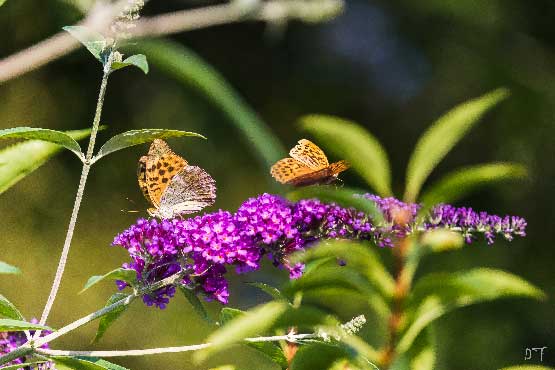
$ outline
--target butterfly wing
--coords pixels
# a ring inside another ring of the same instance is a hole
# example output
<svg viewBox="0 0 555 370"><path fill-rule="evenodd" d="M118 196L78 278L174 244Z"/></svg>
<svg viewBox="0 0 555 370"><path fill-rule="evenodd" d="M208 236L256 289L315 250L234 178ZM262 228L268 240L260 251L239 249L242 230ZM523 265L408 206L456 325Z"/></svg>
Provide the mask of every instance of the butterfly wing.
<svg viewBox="0 0 555 370"><path fill-rule="evenodd" d="M291 149L289 153L292 158L300 162L311 169L317 171L325 168L329 166L328 159L324 153L317 145L306 139L301 139L296 146Z"/></svg>
<svg viewBox="0 0 555 370"><path fill-rule="evenodd" d="M174 176L187 166L187 161L179 155L175 154L163 140L155 139L150 147L146 163L146 182L149 198L152 204L157 208L160 203L162 195Z"/></svg>
<svg viewBox="0 0 555 370"><path fill-rule="evenodd" d="M188 214L197 212L214 203L216 198L216 187L215 180L205 171L201 168L196 166L186 166L177 174L172 179L170 183L165 190L160 200L159 213L162 218L171 218L176 215L181 214Z"/></svg>
<svg viewBox="0 0 555 370"><path fill-rule="evenodd" d="M329 171L331 176L336 176L340 173L350 168L350 164L346 160L342 160L337 162L332 163L329 167Z"/></svg>
<svg viewBox="0 0 555 370"><path fill-rule="evenodd" d="M147 163L148 156L143 156L139 159L137 171L137 176L140 189L144 197L150 202L150 197L148 191L147 179L146 175Z"/></svg>
<svg viewBox="0 0 555 370"><path fill-rule="evenodd" d="M289 183L296 178L315 172L304 164L292 158L284 158L275 163L271 168L270 174L279 182L282 183Z"/></svg>

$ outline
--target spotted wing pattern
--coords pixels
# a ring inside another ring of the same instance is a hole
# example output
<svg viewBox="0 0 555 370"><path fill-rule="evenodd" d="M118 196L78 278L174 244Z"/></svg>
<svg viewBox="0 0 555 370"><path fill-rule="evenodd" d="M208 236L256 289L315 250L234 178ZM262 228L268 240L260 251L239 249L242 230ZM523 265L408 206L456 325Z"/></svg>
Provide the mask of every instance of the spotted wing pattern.
<svg viewBox="0 0 555 370"><path fill-rule="evenodd" d="M148 198L155 207L159 206L162 195L169 184L172 178L188 164L186 160L172 151L169 147L166 142L160 139L155 139L151 145L146 160L146 184L148 192ZM139 178L139 183L141 187L141 181ZM141 165L139 163L139 172Z"/></svg>
<svg viewBox="0 0 555 370"><path fill-rule="evenodd" d="M216 198L216 187L215 180L205 171L201 168L196 166L185 166L180 172L173 177L163 193L157 214L161 218L171 218L177 215L195 213L214 203Z"/></svg>
<svg viewBox="0 0 555 370"><path fill-rule="evenodd" d="M137 176L140 189L143 195L146 199L146 200L150 202L150 197L148 191L147 176L146 178L147 161L148 157L146 156L142 156L139 160L137 171Z"/></svg>
<svg viewBox="0 0 555 370"><path fill-rule="evenodd" d="M342 161L335 162L329 165L329 171L331 176L336 176L340 173L348 169L350 166L349 162L345 160L340 160Z"/></svg>
<svg viewBox="0 0 555 370"><path fill-rule="evenodd" d="M328 160L325 154L317 145L306 139L301 139L296 146L291 149L289 153L292 158L302 163L306 166L315 171L323 169L329 166Z"/></svg>
<svg viewBox="0 0 555 370"><path fill-rule="evenodd" d="M282 183L288 183L299 177L304 176L313 172L313 170L308 167L304 164L292 158L284 158L275 163L271 168L270 174L279 182Z"/></svg>

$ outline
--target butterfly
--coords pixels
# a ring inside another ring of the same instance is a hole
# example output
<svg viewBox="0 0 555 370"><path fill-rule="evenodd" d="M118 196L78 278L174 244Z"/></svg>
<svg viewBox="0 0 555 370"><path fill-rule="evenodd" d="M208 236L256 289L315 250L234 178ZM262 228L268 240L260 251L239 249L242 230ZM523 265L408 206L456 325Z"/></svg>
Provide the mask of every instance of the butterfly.
<svg viewBox="0 0 555 370"><path fill-rule="evenodd" d="M146 156L142 156L139 160L137 175L140 189L145 197L154 207L148 209L148 213L152 216L164 219L172 218L178 215L195 213L214 203L216 198L216 187L214 179L200 167L189 165L186 160L172 151L166 142L160 139L155 139L151 145Z"/></svg>
<svg viewBox="0 0 555 370"><path fill-rule="evenodd" d="M271 168L270 173L280 183L298 186L317 184L330 184L337 180L338 174L348 169L350 166L347 161L343 160L330 164L325 154L317 145L306 139L301 139L295 147L290 150L289 155L292 157L282 159L275 163Z"/></svg>

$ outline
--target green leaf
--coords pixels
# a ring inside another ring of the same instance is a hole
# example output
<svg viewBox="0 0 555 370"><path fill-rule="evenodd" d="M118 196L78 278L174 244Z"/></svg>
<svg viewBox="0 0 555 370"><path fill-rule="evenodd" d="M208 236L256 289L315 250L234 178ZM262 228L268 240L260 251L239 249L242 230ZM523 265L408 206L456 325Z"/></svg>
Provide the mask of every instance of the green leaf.
<svg viewBox="0 0 555 370"><path fill-rule="evenodd" d="M276 300L282 300L288 302L289 302L286 296L283 295L280 290L268 284L267 284L260 282L247 282L248 285L255 287L259 289L275 299Z"/></svg>
<svg viewBox="0 0 555 370"><path fill-rule="evenodd" d="M386 152L378 140L367 130L363 127L353 122L336 117L323 115L309 115L301 118L302 127L316 137L319 143L322 143L323 147L341 159L346 159L351 165L354 170L381 196L392 196L391 183L391 171L389 162Z"/></svg>
<svg viewBox="0 0 555 370"><path fill-rule="evenodd" d="M98 60L102 63L102 53L106 47L106 41L104 37L99 33L88 28L83 26L64 26L63 30L67 31L83 45L84 45L91 54Z"/></svg>
<svg viewBox="0 0 555 370"><path fill-rule="evenodd" d="M53 360L56 365L56 369L63 370L67 369L82 370L128 370L128 369L119 365L109 362L105 360L93 357L81 357L59 356L52 356L48 358Z"/></svg>
<svg viewBox="0 0 555 370"><path fill-rule="evenodd" d="M0 331L20 331L37 329L42 330L55 331L52 328L42 325L30 323L22 320L6 319L0 319Z"/></svg>
<svg viewBox="0 0 555 370"><path fill-rule="evenodd" d="M417 198L423 184L429 175L436 166L443 158L479 120L487 111L508 96L508 91L505 89L498 89L494 91L475 99L466 102L456 107L443 116L425 131L417 143L408 164L406 178L406 185L404 199L409 202L414 202Z"/></svg>
<svg viewBox="0 0 555 370"><path fill-rule="evenodd" d="M383 223L383 215L374 201L360 196L366 192L362 190L357 190L345 187L337 188L326 186L307 186L290 192L287 194L287 198L292 201L298 201L302 199L312 198L316 198L324 202L333 202L345 207L352 207L364 212L370 216L375 224Z"/></svg>
<svg viewBox="0 0 555 370"><path fill-rule="evenodd" d="M0 261L0 274L20 274L21 272L22 271L18 268L14 266L8 264L4 262ZM0 193L2 192L0 189Z"/></svg>
<svg viewBox="0 0 555 370"><path fill-rule="evenodd" d="M431 327L428 327L419 334L411 348L406 352L396 357L395 361L392 365L390 370L434 370L436 359L436 353L435 349L436 345L435 335Z"/></svg>
<svg viewBox="0 0 555 370"><path fill-rule="evenodd" d="M378 254L373 250L373 246L365 243L348 241L333 240L322 242L304 251L297 253L290 257L291 263L302 262L306 263L312 261L331 257L342 260L346 262L346 266L356 270L367 278L370 284L385 297L392 297L394 292L395 283L393 278L382 263ZM291 284L296 284L293 280Z"/></svg>
<svg viewBox="0 0 555 370"><path fill-rule="evenodd" d="M203 320L209 324L214 324L214 321L210 317L208 313L196 294L191 290L186 287L179 285L180 290L189 302L195 311Z"/></svg>
<svg viewBox="0 0 555 370"><path fill-rule="evenodd" d="M237 317L244 314L246 312L241 310L228 307L224 307L220 312L219 318L219 322L220 326L226 325L227 323L236 317Z"/></svg>
<svg viewBox="0 0 555 370"><path fill-rule="evenodd" d="M2 6L6 1L7 0L0 0L0 6Z"/></svg>
<svg viewBox="0 0 555 370"><path fill-rule="evenodd" d="M418 281L409 299L407 309L407 326L397 348L398 353L402 353L410 348L414 340L422 330L439 317L457 308L501 298L516 297L543 299L545 295L542 291L523 279L519 277L500 270L480 268L456 273L436 273L427 275Z"/></svg>
<svg viewBox="0 0 555 370"><path fill-rule="evenodd" d="M145 54L137 54L131 56L127 58L122 62L112 62L112 70L116 70L130 66L134 66L142 70L146 74L148 73L149 69L148 63Z"/></svg>
<svg viewBox="0 0 555 370"><path fill-rule="evenodd" d="M181 83L187 88L191 87L198 91L219 108L236 127L247 139L257 158L260 158L265 169L270 169L268 168L285 155L285 150L273 132L260 118L256 113L215 69L190 50L179 44L168 41L142 41L132 48L148 55L150 63Z"/></svg>
<svg viewBox="0 0 555 370"><path fill-rule="evenodd" d="M40 361L26 362L22 364L18 364L9 366L4 366L0 368L3 370L9 370L30 369L38 369L39 367L35 365L38 365L47 363L50 361L46 361L42 360ZM61 370L63 369L58 369Z"/></svg>
<svg viewBox="0 0 555 370"><path fill-rule="evenodd" d="M290 370L315 370L313 369L323 370L331 368L336 362L350 357L348 352L343 348L341 346L323 343L316 343L302 346L296 352L290 367Z"/></svg>
<svg viewBox="0 0 555 370"><path fill-rule="evenodd" d="M553 368L551 367L547 367L539 365L517 365L513 366L505 367L501 369L499 370L553 370Z"/></svg>
<svg viewBox="0 0 555 370"><path fill-rule="evenodd" d="M22 320L24 320L24 318L17 308L10 302L7 298L0 294L0 316L5 317L9 319Z"/></svg>
<svg viewBox="0 0 555 370"><path fill-rule="evenodd" d="M126 311L129 306L127 305L123 305L101 317L97 331L92 343L95 343L99 341L105 333L108 328ZM119 293L115 293L107 300L106 306L108 306L127 297L127 294Z"/></svg>
<svg viewBox="0 0 555 370"><path fill-rule="evenodd" d="M76 154L81 160L83 156L80 147L76 140L72 138L69 134L64 132L40 128L24 127L17 127L8 129L0 130L0 138L2 139L15 138L40 140L60 145Z"/></svg>
<svg viewBox="0 0 555 370"><path fill-rule="evenodd" d="M48 142L37 140L29 140L0 150L0 163L3 163L0 167L0 194L4 192L23 178L46 162L51 157L62 150L61 146ZM68 131L64 132L76 140L80 140L89 136L91 129Z"/></svg>
<svg viewBox="0 0 555 370"><path fill-rule="evenodd" d="M421 197L421 202L428 208L440 203L453 203L462 198L471 192L481 187L489 185L493 185L503 181L526 178L527 173L526 168L522 165L511 163L489 163L462 168L446 175L436 183L429 188Z"/></svg>
<svg viewBox="0 0 555 370"><path fill-rule="evenodd" d="M197 133L178 130L156 129L141 129L139 130L131 130L117 135L109 139L100 149L93 161L93 163L105 156L116 151L137 145L153 141L155 139L162 139L187 136L192 137L197 137L205 139L205 137Z"/></svg>
<svg viewBox="0 0 555 370"><path fill-rule="evenodd" d="M272 327L279 318L288 308L288 304L284 302L271 302L258 306L242 314L236 315L233 319L226 321L224 325L209 336L206 341L213 344L212 346L195 354L197 360L202 361L214 353L218 352L227 347L244 339L245 338L265 333ZM233 311L226 310L228 314Z"/></svg>
<svg viewBox="0 0 555 370"><path fill-rule="evenodd" d="M80 294L87 290L101 281L106 279L113 280L121 280L126 282L131 285L135 282L136 278L136 271L131 269L117 268L103 275L99 275L91 276L86 283L83 288L78 294Z"/></svg>

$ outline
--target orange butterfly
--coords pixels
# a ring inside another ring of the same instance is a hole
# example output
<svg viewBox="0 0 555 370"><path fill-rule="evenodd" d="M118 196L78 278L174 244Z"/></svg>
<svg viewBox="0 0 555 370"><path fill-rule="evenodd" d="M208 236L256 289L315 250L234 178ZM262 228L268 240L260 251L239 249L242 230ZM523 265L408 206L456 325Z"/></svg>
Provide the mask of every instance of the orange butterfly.
<svg viewBox="0 0 555 370"><path fill-rule="evenodd" d="M330 184L337 180L337 176L342 172L348 169L350 166L347 161L343 160L330 164L325 154L317 145L306 139L301 139L295 147L289 152L290 158L281 159L272 166L270 173L280 183L298 186L317 184Z"/></svg>
<svg viewBox="0 0 555 370"><path fill-rule="evenodd" d="M215 182L211 176L199 167L189 165L186 160L172 151L164 140L155 139L151 145L147 156L140 157L137 174L139 185L144 196L154 207L147 210L150 215L164 219L172 218L178 215L194 213L214 203L216 198L216 189Z"/></svg>

